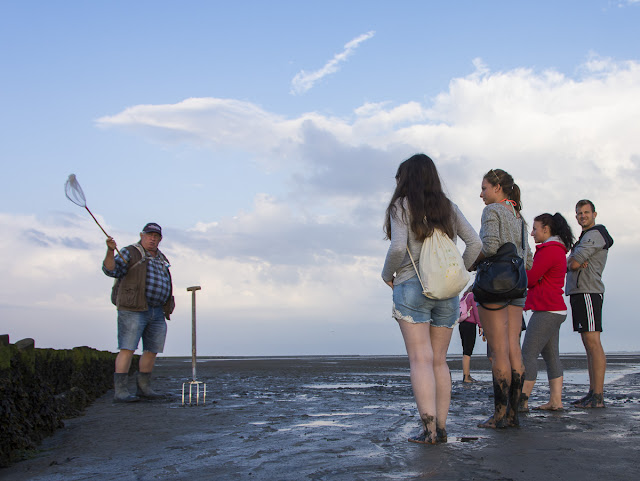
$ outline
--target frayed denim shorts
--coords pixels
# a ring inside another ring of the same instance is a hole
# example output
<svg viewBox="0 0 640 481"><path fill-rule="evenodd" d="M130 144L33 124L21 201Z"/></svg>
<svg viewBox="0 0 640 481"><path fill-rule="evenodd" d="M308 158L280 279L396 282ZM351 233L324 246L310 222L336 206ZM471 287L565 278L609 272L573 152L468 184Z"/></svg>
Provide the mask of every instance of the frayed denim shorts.
<svg viewBox="0 0 640 481"><path fill-rule="evenodd" d="M163 353L167 330L167 327L162 307L152 307L145 311L140 312L121 310L118 311L118 349L123 349L135 351L138 347L141 338L143 342L143 351L147 351L155 353Z"/></svg>
<svg viewBox="0 0 640 481"><path fill-rule="evenodd" d="M417 276L413 277L399 284L393 286L393 304L392 317L399 321L403 321L416 324L421 323L431 323L432 326L452 328L454 327L459 318L459 296L448 299L440 300L436 300L428 298L422 294L422 287Z"/></svg>

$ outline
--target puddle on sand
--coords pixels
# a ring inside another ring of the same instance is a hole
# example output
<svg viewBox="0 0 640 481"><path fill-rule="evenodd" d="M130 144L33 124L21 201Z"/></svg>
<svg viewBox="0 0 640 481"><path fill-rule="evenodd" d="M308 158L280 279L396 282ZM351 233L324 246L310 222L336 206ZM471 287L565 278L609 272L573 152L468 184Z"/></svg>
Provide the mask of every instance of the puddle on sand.
<svg viewBox="0 0 640 481"><path fill-rule="evenodd" d="M640 365L619 364L614 361L607 364L607 371L605 377L605 384L614 383L629 374L635 373L640 371ZM565 369L563 373L563 383L566 385L582 385L589 384L589 378L587 369ZM486 369L481 371L472 371L471 374L476 381L485 382L492 382L492 373ZM548 385L547 377L544 368L539 368L536 384ZM451 374L454 381L462 379L462 370L451 370Z"/></svg>
<svg viewBox="0 0 640 481"><path fill-rule="evenodd" d="M369 415L373 414L371 413L345 412L347 413L340 412L342 413L325 413L309 414L306 416L313 417L328 417L341 416L364 415Z"/></svg>
<svg viewBox="0 0 640 481"><path fill-rule="evenodd" d="M350 373L351 376L358 377L358 376L365 377L379 377L383 376L396 377L403 377L408 379L410 377L409 370L408 369L400 371L376 372L354 372Z"/></svg>
<svg viewBox="0 0 640 481"><path fill-rule="evenodd" d="M302 423L293 425L296 427L352 427L348 424L342 424L331 421L317 420L319 421L314 421L307 423Z"/></svg>
<svg viewBox="0 0 640 481"><path fill-rule="evenodd" d="M311 384L303 385L304 388L315 389L363 389L377 387L388 387L381 384L365 383L338 383L334 384L328 383L319 383L317 384Z"/></svg>
<svg viewBox="0 0 640 481"><path fill-rule="evenodd" d="M474 443L479 441L484 438L478 436L448 436L447 444L466 443Z"/></svg>

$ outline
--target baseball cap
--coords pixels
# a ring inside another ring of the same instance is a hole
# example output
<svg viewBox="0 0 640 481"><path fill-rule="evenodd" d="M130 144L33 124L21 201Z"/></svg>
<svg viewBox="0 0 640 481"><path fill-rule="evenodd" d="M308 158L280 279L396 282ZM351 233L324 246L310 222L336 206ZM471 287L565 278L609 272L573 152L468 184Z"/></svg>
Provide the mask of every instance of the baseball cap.
<svg viewBox="0 0 640 481"><path fill-rule="evenodd" d="M147 223L144 227L142 231L142 232L147 233L158 233L161 237L162 235L162 231L161 226L160 226L156 223Z"/></svg>

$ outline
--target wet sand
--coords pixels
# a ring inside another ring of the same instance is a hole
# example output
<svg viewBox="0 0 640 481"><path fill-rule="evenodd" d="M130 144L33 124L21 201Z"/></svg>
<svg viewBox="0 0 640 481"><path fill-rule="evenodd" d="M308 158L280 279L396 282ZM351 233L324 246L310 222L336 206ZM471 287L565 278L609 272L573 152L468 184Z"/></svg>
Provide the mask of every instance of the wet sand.
<svg viewBox="0 0 640 481"><path fill-rule="evenodd" d="M521 427L495 431L475 427L492 412L491 385L487 361L480 354L472 359L473 376L481 380L473 385L463 384L459 358L449 361L454 381L448 425L449 443L433 446L416 445L405 440L420 429L408 376L408 363L404 357L323 357L198 360L198 378L207 382L207 404L195 407L180 406L181 386L191 375L191 359L159 358L155 378L156 389L171 393L170 400L121 405L112 403L112 391L96 401L81 417L65 421L65 427L45 441L32 458L0 471L0 480L185 480L189 479L330 480L457 480L521 480L640 479L640 355L609 355L605 393L606 409L584 410L569 407L569 402L586 392L585 356L563 356L565 373L564 412L533 412L521 418ZM530 405L543 404L548 398L548 386L542 361Z"/></svg>

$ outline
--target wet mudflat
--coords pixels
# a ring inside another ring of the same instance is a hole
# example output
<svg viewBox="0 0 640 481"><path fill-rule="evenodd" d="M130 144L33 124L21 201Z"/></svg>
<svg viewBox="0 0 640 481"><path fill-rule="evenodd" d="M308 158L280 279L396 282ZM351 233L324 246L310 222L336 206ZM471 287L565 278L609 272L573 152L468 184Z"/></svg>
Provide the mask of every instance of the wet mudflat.
<svg viewBox="0 0 640 481"><path fill-rule="evenodd" d="M435 446L415 445L405 440L419 430L408 374L408 363L404 357L314 357L292 358L199 359L198 377L208 383L207 404L195 407L181 407L181 387L191 374L190 359L165 358L158 361L155 377L156 389L171 393L168 400L121 405L112 403L112 392L97 400L81 417L65 421L65 427L46 440L34 456L0 472L0 480L176 480L199 479L322 480L466 479L485 480L594 479L602 476L611 479L640 479L640 356L610 356L605 393L606 409L584 410L569 407L569 402L586 392L585 356L564 356L565 375L564 412L533 411L521 419L521 427L495 431L475 427L490 415L492 406L490 374L486 360L480 356L472 362L473 376L481 381L471 385L461 383L460 360L449 361L453 376L452 404L448 422L449 443ZM541 361L538 381L529 405L543 404L548 398L546 375Z"/></svg>

